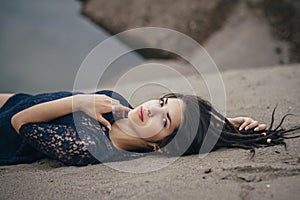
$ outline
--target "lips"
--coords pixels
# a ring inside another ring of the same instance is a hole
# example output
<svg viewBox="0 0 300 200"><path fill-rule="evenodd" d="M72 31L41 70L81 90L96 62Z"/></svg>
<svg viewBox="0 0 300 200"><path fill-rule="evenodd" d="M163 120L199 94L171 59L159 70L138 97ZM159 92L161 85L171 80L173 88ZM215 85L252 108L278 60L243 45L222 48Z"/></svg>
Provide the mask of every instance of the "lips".
<svg viewBox="0 0 300 200"><path fill-rule="evenodd" d="M140 118L143 123L144 117L143 116L143 112L142 105L138 111L139 118Z"/></svg>

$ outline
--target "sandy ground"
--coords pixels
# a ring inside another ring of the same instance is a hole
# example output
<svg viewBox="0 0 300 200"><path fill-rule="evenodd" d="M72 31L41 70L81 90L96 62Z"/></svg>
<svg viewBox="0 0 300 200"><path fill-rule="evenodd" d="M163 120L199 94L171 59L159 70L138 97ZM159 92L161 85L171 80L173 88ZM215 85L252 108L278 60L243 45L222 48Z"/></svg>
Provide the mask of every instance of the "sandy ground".
<svg viewBox="0 0 300 200"><path fill-rule="evenodd" d="M287 140L288 148L286 152L282 146L271 147L257 150L255 156L251 161L249 151L240 149L229 149L212 152L202 159L197 155L182 157L159 170L145 173L131 173L119 171L102 164L79 167L67 167L58 162L46 159L30 164L23 164L12 166L0 166L0 199L184 199L291 199L298 199L300 194L300 139ZM300 108L299 104L300 90L300 65L292 65L254 69L227 71L222 74L226 88L228 116L248 115L262 122L269 123L272 109L278 102L278 109L276 113L276 124L281 116L288 111L299 115L286 121L283 127L289 127L299 124ZM146 157L145 161L153 164L167 158L155 157ZM118 162L121 167L127 162ZM190 77L197 84L196 77ZM140 160L135 160L137 165Z"/></svg>

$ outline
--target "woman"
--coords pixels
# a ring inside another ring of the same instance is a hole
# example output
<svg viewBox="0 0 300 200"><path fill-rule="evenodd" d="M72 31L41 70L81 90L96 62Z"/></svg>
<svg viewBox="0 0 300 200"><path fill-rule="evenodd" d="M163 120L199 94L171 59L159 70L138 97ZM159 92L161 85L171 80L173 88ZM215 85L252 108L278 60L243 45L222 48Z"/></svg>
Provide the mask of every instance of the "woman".
<svg viewBox="0 0 300 200"><path fill-rule="evenodd" d="M0 125L1 135L0 164L30 163L45 157L56 159L68 165L84 165L137 157L146 155L146 152L164 152L171 155L185 155L198 153L204 141L205 136L208 135L216 138L216 144L212 147L215 149L222 147L234 147L251 148L267 145L283 144L284 133L295 129L287 130L277 130L279 125L275 130L271 130L272 126L266 131L266 124L260 124L249 117L225 118L220 114L207 102L196 96L176 94L169 94L159 99L148 101L134 109L129 104L120 94L108 90L104 90L91 94L76 92L58 92L33 95L20 93L15 95L9 94L0 95Z"/></svg>

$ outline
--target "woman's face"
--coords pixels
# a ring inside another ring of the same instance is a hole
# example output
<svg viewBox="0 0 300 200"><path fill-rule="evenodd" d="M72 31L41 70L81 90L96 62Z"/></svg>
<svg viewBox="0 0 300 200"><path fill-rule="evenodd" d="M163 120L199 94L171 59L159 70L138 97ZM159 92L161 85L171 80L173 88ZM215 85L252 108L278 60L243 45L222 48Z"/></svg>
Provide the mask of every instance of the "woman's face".
<svg viewBox="0 0 300 200"><path fill-rule="evenodd" d="M180 99L174 98L164 98L160 99L152 100L146 102L132 110L128 113L128 117L129 123L136 136L148 141L157 141L161 140L172 133L175 129L179 127L182 119L184 102Z"/></svg>

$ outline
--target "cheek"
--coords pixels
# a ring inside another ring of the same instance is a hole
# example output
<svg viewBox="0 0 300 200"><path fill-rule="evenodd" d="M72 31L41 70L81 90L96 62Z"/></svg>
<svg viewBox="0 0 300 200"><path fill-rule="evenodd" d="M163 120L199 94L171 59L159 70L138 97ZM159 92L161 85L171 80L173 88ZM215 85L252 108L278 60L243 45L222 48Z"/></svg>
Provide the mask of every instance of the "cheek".
<svg viewBox="0 0 300 200"><path fill-rule="evenodd" d="M147 138L152 137L156 135L164 128L162 123L162 119L161 119L158 117L154 118L152 118L152 119L148 121L148 123L143 126L137 126L136 129L138 135L142 138Z"/></svg>

